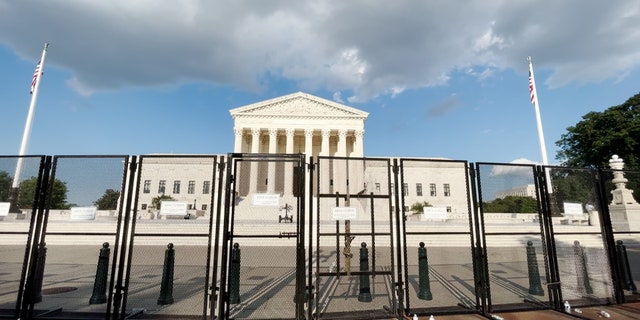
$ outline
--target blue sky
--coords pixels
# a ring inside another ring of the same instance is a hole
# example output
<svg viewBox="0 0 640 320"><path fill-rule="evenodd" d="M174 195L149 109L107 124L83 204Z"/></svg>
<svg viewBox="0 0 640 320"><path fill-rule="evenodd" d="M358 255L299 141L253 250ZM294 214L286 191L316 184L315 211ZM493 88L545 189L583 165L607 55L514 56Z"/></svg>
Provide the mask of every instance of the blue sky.
<svg viewBox="0 0 640 320"><path fill-rule="evenodd" d="M48 50L27 154L67 155L72 154L112 154L133 155L155 153L224 154L233 150L233 122L227 110L299 91L337 101L371 113L365 125L365 156L441 157L476 162L511 162L515 160L541 162L534 109L529 100L527 55L533 58L544 133L550 162L555 164L556 141L585 114L620 104L640 91L640 5L637 1L591 2L572 0L542 4L538 1L397 1L390 3L362 1L179 1L163 3L147 1L0 1L0 106L3 120L0 129L0 155L16 155L19 151L30 100L29 89L33 72L45 42L52 43Z"/></svg>

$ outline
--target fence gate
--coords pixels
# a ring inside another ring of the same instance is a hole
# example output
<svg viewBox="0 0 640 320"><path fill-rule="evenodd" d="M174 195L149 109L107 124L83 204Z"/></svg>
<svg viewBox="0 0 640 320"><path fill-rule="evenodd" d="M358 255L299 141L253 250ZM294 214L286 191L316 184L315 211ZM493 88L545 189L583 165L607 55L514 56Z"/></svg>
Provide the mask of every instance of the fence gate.
<svg viewBox="0 0 640 320"><path fill-rule="evenodd" d="M389 159L358 158L318 157L314 164L312 197L315 208L310 226L313 241L310 245L309 276L313 282L310 286L314 288L312 311L316 319L381 318L391 318L397 313L398 307L397 294L399 280L395 272L399 256L396 244L398 235L395 231L399 222L392 208L391 198L392 182L392 167Z"/></svg>
<svg viewBox="0 0 640 320"><path fill-rule="evenodd" d="M469 167L467 161L404 159L400 159L400 181L396 189L400 197L399 208L402 213L403 270L405 287L404 300L408 313L421 315L474 312L478 310L479 300L476 272L479 263L474 263L474 244L472 214L472 194L469 183ZM432 181L444 181L437 184Z"/></svg>
<svg viewBox="0 0 640 320"><path fill-rule="evenodd" d="M303 154L295 155L273 154L232 154L228 156L223 227L221 247L220 298L219 317L223 319L304 319L305 283L304 273L305 267L304 235L305 215L305 158Z"/></svg>

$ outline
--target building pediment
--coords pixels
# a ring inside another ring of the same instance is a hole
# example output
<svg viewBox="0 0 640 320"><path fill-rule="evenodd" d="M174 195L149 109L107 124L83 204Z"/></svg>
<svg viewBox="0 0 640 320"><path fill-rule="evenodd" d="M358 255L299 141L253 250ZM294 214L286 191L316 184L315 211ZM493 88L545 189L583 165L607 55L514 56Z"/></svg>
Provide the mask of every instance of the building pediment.
<svg viewBox="0 0 640 320"><path fill-rule="evenodd" d="M251 117L255 116L262 117L316 117L347 118L359 118L364 120L368 117L368 113L351 107L302 92L296 93L229 110L233 118L242 117Z"/></svg>

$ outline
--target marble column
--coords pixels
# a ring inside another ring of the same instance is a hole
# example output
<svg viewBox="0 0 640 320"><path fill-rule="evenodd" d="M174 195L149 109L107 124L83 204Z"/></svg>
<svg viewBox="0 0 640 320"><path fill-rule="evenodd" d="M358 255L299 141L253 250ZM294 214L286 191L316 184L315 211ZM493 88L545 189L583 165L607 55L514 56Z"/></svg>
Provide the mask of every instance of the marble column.
<svg viewBox="0 0 640 320"><path fill-rule="evenodd" d="M347 194L347 180L349 179L348 174L347 165L348 161L343 159L334 162L334 193L338 192L341 194ZM338 134L337 149L336 156L341 157L347 157L347 130L343 129L339 129Z"/></svg>
<svg viewBox="0 0 640 320"><path fill-rule="evenodd" d="M284 195L292 195L293 193L292 187L293 187L293 162L285 162L284 181ZM285 154L294 154L294 139L295 129L287 128L285 132L286 134L286 139Z"/></svg>
<svg viewBox="0 0 640 320"><path fill-rule="evenodd" d="M243 128L234 128L235 139L234 144L234 153L242 153L242 149L244 141L244 139L243 135L244 131Z"/></svg>
<svg viewBox="0 0 640 320"><path fill-rule="evenodd" d="M268 164L268 169L267 192L270 193L275 193L276 177L276 165L275 161L270 161ZM269 128L268 154L275 154L277 151L277 140L278 128Z"/></svg>
<svg viewBox="0 0 640 320"><path fill-rule="evenodd" d="M305 153L306 157L305 158L307 163L308 163L310 158L313 154L313 138L314 130L312 129L306 129L304 130L305 138Z"/></svg>
<svg viewBox="0 0 640 320"><path fill-rule="evenodd" d="M355 135L354 150L354 156L360 157L364 157L363 148L363 140L364 130L356 130L354 134Z"/></svg>
<svg viewBox="0 0 640 320"><path fill-rule="evenodd" d="M249 192L254 194L257 190L258 182L258 163L251 161L250 164L250 185ZM260 136L261 130L258 128L252 128L251 132L252 136L251 149L251 153L260 153Z"/></svg>
<svg viewBox="0 0 640 320"><path fill-rule="evenodd" d="M320 183L319 185L320 189L320 193L330 193L330 168L328 159L325 159L321 162L317 162L318 164L322 163L318 167L320 171ZM321 133L322 133L322 138L321 151L320 155L326 157L330 156L330 146L331 130L327 129L323 129Z"/></svg>

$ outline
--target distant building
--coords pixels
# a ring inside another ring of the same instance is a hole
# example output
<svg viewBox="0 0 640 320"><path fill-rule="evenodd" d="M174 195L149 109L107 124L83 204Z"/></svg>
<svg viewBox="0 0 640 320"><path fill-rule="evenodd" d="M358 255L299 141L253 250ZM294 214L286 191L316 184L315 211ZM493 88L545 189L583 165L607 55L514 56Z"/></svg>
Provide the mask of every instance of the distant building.
<svg viewBox="0 0 640 320"><path fill-rule="evenodd" d="M537 197L536 193L536 189L534 184L529 184L521 186L515 187L509 190L498 192L496 192L495 197L496 198L503 199L508 196L512 196L529 197L535 198Z"/></svg>

